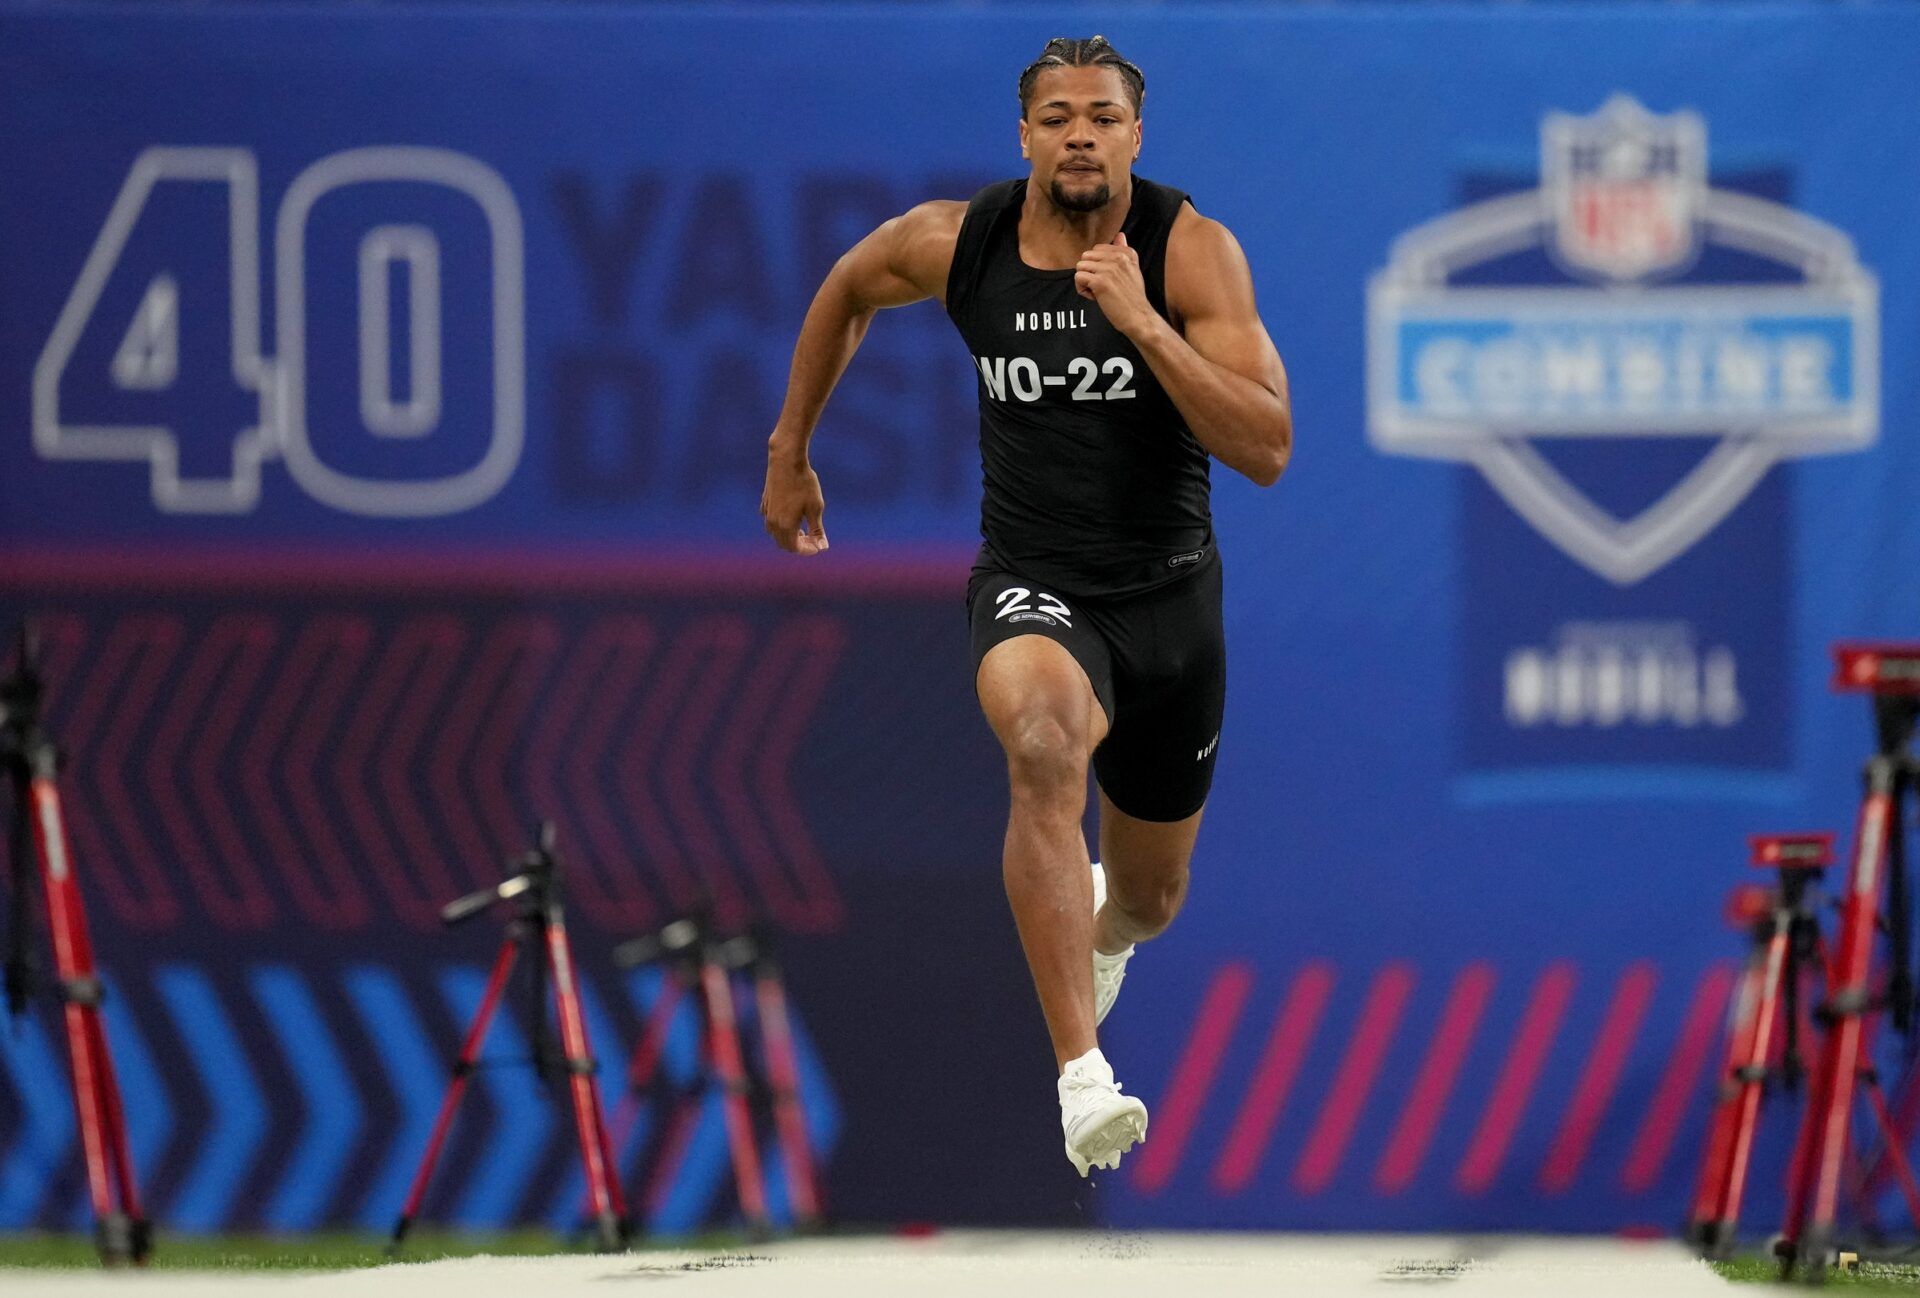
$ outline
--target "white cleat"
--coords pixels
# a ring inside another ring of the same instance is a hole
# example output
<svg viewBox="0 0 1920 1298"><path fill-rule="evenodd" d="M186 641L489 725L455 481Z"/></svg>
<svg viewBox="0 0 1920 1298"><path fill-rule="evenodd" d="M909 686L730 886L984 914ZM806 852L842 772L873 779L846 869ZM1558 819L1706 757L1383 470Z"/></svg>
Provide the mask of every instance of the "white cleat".
<svg viewBox="0 0 1920 1298"><path fill-rule="evenodd" d="M1107 955L1095 949L1092 956L1096 1025L1104 1021L1116 1000L1124 977L1126 965L1134 953L1135 946L1131 944L1124 950L1114 955ZM1096 916L1106 900L1106 879L1104 869L1100 862L1092 862L1094 909Z"/></svg>
<svg viewBox="0 0 1920 1298"><path fill-rule="evenodd" d="M1122 1155L1144 1140L1148 1122L1146 1107L1139 1098L1122 1094L1103 1055L1096 1049L1069 1063L1057 1082L1067 1156L1083 1178L1091 1168L1117 1169Z"/></svg>

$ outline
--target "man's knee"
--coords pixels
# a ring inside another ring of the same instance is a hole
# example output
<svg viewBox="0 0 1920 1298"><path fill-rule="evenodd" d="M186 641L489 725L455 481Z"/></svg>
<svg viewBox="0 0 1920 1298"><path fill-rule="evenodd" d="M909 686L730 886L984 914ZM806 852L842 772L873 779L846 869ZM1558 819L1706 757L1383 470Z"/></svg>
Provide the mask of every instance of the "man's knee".
<svg viewBox="0 0 1920 1298"><path fill-rule="evenodd" d="M1002 642L987 653L976 674L976 687L986 716L1005 752L1013 791L1017 799L1065 795L1077 806L1083 806L1091 751L1105 733L1104 721L1086 673L1062 645L1035 634Z"/></svg>
<svg viewBox="0 0 1920 1298"><path fill-rule="evenodd" d="M1144 936L1156 934L1168 927L1179 911L1186 895L1189 873L1184 862L1167 862L1147 872L1136 872L1125 878L1109 877L1108 900L1127 921L1127 926Z"/></svg>
<svg viewBox="0 0 1920 1298"><path fill-rule="evenodd" d="M1015 796L1048 797L1075 790L1084 798L1089 753L1084 736L1078 735L1054 711L1035 709L1016 716L1006 728L1003 738L1011 782Z"/></svg>

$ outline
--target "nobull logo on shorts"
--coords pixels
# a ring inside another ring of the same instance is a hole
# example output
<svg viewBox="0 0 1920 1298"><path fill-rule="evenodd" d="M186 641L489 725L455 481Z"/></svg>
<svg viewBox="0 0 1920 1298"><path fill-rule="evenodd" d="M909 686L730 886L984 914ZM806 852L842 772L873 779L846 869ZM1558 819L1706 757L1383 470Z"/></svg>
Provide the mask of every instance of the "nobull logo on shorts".
<svg viewBox="0 0 1920 1298"><path fill-rule="evenodd" d="M1706 123L1691 111L1657 115L1618 94L1590 116L1550 113L1542 123L1540 185L1476 202L1402 235L1368 290L1368 408L1371 439L1385 453L1457 460L1474 466L1522 519L1577 563L1620 587L1640 582L1686 552L1743 501L1775 462L1794 457L1866 449L1878 434L1878 288L1842 232L1781 203L1709 184ZM1617 456L1632 456L1646 439L1695 439L1705 450L1662 490L1624 514L1583 490L1553 443L1611 444ZM1516 284L1507 269L1530 261L1555 274ZM1709 258L1715 265L1709 283L1686 273Z"/></svg>

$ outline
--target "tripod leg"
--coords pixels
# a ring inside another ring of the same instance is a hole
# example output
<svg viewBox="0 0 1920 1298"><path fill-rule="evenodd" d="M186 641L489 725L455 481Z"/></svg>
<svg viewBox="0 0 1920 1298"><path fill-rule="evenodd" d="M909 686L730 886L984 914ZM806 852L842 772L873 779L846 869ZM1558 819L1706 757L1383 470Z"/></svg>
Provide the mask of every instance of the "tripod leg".
<svg viewBox="0 0 1920 1298"><path fill-rule="evenodd" d="M95 973L87 926L65 836L57 788L50 777L38 774L28 785L28 808L46 902L56 973L64 1002L63 1016L72 1068L73 1091L99 1245L103 1260L110 1265L135 1259L135 1231L125 1203L116 1196L132 1179L124 1127L108 1097L117 1101L118 1092L104 1035L97 1022L100 985Z"/></svg>
<svg viewBox="0 0 1920 1298"><path fill-rule="evenodd" d="M620 1119L616 1124L616 1132L623 1140L631 1128L640 1095L654 1087L657 1081L666 1043L684 996L683 982L677 972L671 969L665 972L662 984L649 1010L627 1066L624 1092L619 1107Z"/></svg>
<svg viewBox="0 0 1920 1298"><path fill-rule="evenodd" d="M1852 1206L1858 1225L1857 1230L1864 1238L1883 1236L1867 1193L1868 1173L1872 1165L1873 1151L1861 1149L1857 1126L1850 1134L1842 1170L1842 1194ZM1878 1076L1873 1063L1878 1030L1884 1020L1870 1016L1864 1022L1861 1035L1860 1054L1861 1062L1856 1080L1853 1122L1858 1124L1866 1092L1877 1086ZM1885 970L1876 969L1872 979L1874 985L1884 987L1886 982Z"/></svg>
<svg viewBox="0 0 1920 1298"><path fill-rule="evenodd" d="M1865 1087L1876 1121L1885 1142L1884 1157L1887 1164L1891 1166L1899 1182L1911 1222L1920 1227L1920 1188L1899 1136L1899 1131L1888 1110L1878 1081L1869 1079Z"/></svg>
<svg viewBox="0 0 1920 1298"><path fill-rule="evenodd" d="M1900 1080L1890 1105L1891 1129L1887 1135L1887 1143L1897 1145L1903 1150L1911 1145L1916 1129L1920 1129L1920 1069L1909 1063ZM1884 1186L1890 1171L1888 1160L1882 1155L1874 1159L1869 1172L1867 1186L1869 1195L1877 1195Z"/></svg>
<svg viewBox="0 0 1920 1298"><path fill-rule="evenodd" d="M601 1251L617 1251L625 1246L626 1229L618 1191L614 1188L598 1088L594 1084L595 1063L581 1006L570 949L557 903L544 912L543 924L548 964L558 1014L579 1143Z"/></svg>
<svg viewBox="0 0 1920 1298"><path fill-rule="evenodd" d="M786 1163L795 1218L804 1228L818 1224L821 1214L813 1159L799 1093L798 1070L784 987L777 967L759 969L754 978L764 1064L773 1088L775 1122Z"/></svg>
<svg viewBox="0 0 1920 1298"><path fill-rule="evenodd" d="M481 1000L455 1063L450 1081L414 1179L391 1237L389 1254L396 1253L418 1215L443 1145L481 1051L493 1017L501 1000L517 955L518 944L511 934L503 943L492 969Z"/></svg>
<svg viewBox="0 0 1920 1298"><path fill-rule="evenodd" d="M1730 1161L1738 1118L1741 1089L1738 1075L1748 1059L1764 970L1764 955L1757 949L1748 959L1735 993L1726 1055L1718 1082L1716 1101L1689 1222L1689 1239L1704 1255L1717 1256L1721 1244L1719 1223L1723 1220Z"/></svg>
<svg viewBox="0 0 1920 1298"><path fill-rule="evenodd" d="M107 1139L121 1207L128 1220L128 1250L133 1262L144 1263L151 1251L151 1230L142 1210L130 1150L123 1098L106 1044L104 1019L96 1006L87 1016L96 1052L102 1063L99 1073L102 1089L102 1106L106 1121Z"/></svg>
<svg viewBox="0 0 1920 1298"><path fill-rule="evenodd" d="M1696 1199L1695 1240L1704 1253L1717 1256L1730 1247L1736 1230L1779 1007L1781 989L1788 970L1790 916L1777 912L1765 942L1750 964L1732 1040L1724 1097L1716 1115L1700 1189Z"/></svg>
<svg viewBox="0 0 1920 1298"><path fill-rule="evenodd" d="M114 1197L112 1165L103 1106L100 1097L99 1064L80 1005L69 1004L62 1013L73 1070L74 1096L98 1241L104 1262L110 1265L131 1259L131 1239Z"/></svg>
<svg viewBox="0 0 1920 1298"><path fill-rule="evenodd" d="M706 1092L703 1087L693 1087L683 1091L676 1097L644 1179L644 1203L648 1228L659 1221L671 1194L677 1174L683 1164L703 1111Z"/></svg>
<svg viewBox="0 0 1920 1298"><path fill-rule="evenodd" d="M1894 786L1894 761L1881 756L1869 763L1868 790L1859 815L1851 873L1840 925L1840 947L1831 969L1826 1010L1830 1023L1819 1061L1816 1086L1817 1109L1810 1111L1813 1121L1800 1174L1801 1188L1793 1197L1805 1219L1787 1230L1799 1263L1812 1274L1823 1274L1831 1247L1848 1147L1850 1119L1863 1052L1862 1041L1870 999L1869 980Z"/></svg>
<svg viewBox="0 0 1920 1298"><path fill-rule="evenodd" d="M590 1077L589 1084L593 1112L596 1116L603 1164L606 1169L607 1184L616 1220L621 1224L622 1235L630 1235L631 1228L619 1164L615 1156L613 1142L597 1077Z"/></svg>
<svg viewBox="0 0 1920 1298"><path fill-rule="evenodd" d="M741 1208L752 1230L765 1233L768 1221L761 1169L747 1098L747 1086L729 975L717 960L703 958L701 966L702 989L707 1007L711 1056L722 1086L725 1119Z"/></svg>
<svg viewBox="0 0 1920 1298"><path fill-rule="evenodd" d="M1912 940L1912 903L1905 858L1904 804L1909 781L1903 763L1894 774L1894 787L1888 802L1886 839L1887 911L1886 921L1889 938L1889 967L1886 991L1891 1020L1896 1031L1901 1034L1910 1050L1914 1043L1914 989L1911 952Z"/></svg>
<svg viewBox="0 0 1920 1298"><path fill-rule="evenodd" d="M1797 1086L1804 1086L1802 1105L1784 1182L1785 1203L1781 1229L1775 1240L1774 1251L1782 1265L1781 1279L1791 1278L1795 1269L1797 1240L1804 1228L1810 1181L1806 1171L1825 1102L1820 1057L1824 1049L1826 1025L1818 1013L1827 988L1832 987L1835 951L1817 929L1813 938L1813 959L1796 996L1798 1015L1796 1036L1809 1044L1800 1057L1783 1060Z"/></svg>
<svg viewBox="0 0 1920 1298"><path fill-rule="evenodd" d="M643 1103L642 1094L655 1086L665 1042L681 1003L683 992L680 980L672 970L668 970L650 1007L628 1063L623 1091L608 1120L608 1163L614 1188L621 1197L615 1208L629 1224L630 1231L642 1229L642 1223L627 1216L618 1162L611 1151L624 1146L638 1119ZM583 1216L591 1213L591 1188L583 1190Z"/></svg>
<svg viewBox="0 0 1920 1298"><path fill-rule="evenodd" d="M1740 1075L1739 1107L1734 1127L1720 1231L1729 1246L1738 1223L1776 1029L1780 1019L1780 1005L1783 982L1794 975L1790 944L1790 918L1784 914L1777 917L1775 931L1767 946L1760 1001L1756 1011L1748 1055Z"/></svg>

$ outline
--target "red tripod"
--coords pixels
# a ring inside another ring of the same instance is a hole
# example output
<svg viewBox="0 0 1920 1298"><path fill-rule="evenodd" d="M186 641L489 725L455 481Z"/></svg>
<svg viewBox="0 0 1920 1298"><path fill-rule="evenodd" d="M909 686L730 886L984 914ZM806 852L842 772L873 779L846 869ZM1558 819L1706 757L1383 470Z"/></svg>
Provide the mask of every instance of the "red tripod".
<svg viewBox="0 0 1920 1298"><path fill-rule="evenodd" d="M520 899L454 1068L453 1075L391 1241L390 1252L396 1252L419 1213L439 1155L516 962L525 946L533 976L531 1031L535 1066L543 1080L553 1080L553 1052L545 1029L545 982L550 979L559 1022L562 1056L583 1162L592 1220L601 1251L623 1250L627 1239L626 1210L614 1163L596 1078L597 1066L590 1046L559 896L554 826L549 822L540 827L537 847L508 867L517 871L498 886L460 898L443 908L442 919L451 926L505 900Z"/></svg>
<svg viewBox="0 0 1920 1298"><path fill-rule="evenodd" d="M775 1124L787 1170L796 1225L803 1229L815 1229L823 1219L819 1191L800 1095L797 1053L794 1044L783 975L766 934L752 935L748 965L755 993L763 1062L771 1092Z"/></svg>
<svg viewBox="0 0 1920 1298"><path fill-rule="evenodd" d="M1833 863L1832 833L1752 837L1750 864L1779 869L1779 887L1766 891L1737 920L1751 925L1755 944L1736 991L1727 1057L1689 1225L1689 1240L1707 1256L1725 1256L1734 1242L1762 1101L1770 1085L1796 1091L1804 1070L1799 1049L1801 987L1808 967L1815 964L1821 946L1816 915L1807 895L1820 870Z"/></svg>
<svg viewBox="0 0 1920 1298"><path fill-rule="evenodd" d="M142 1213L128 1145L124 1109L100 1014L104 988L96 973L83 905L69 852L56 782L58 751L40 724L44 688L32 634L23 628L14 670L0 683L0 758L7 766L15 795L10 845L14 901L4 987L11 1015L23 1014L35 982L31 946L35 885L44 893L70 1059L72 1088L96 1228L97 1245L104 1264L144 1263L151 1249L151 1228Z"/></svg>
<svg viewBox="0 0 1920 1298"><path fill-rule="evenodd" d="M820 1205L811 1150L800 1105L797 1064L783 981L765 934L746 934L722 942L710 934L701 920L684 919L616 948L615 961L628 967L665 960L667 980L637 1040L628 1068L628 1092L620 1108L624 1117L637 1105L637 1097L657 1087L665 1040L685 994L697 992L701 1023L701 1077L681 1096L662 1141L649 1202L657 1201L700 1112L706 1085L711 1081L720 1085L735 1182L742 1212L752 1230L763 1233L770 1229L762 1157L756 1141L746 1057L736 1011L732 972L745 967L752 977L759 1032L760 1053L788 1177L796 1225L809 1229L820 1222Z"/></svg>
<svg viewBox="0 0 1920 1298"><path fill-rule="evenodd" d="M1904 857L1904 801L1916 786L1916 763L1910 752L1920 714L1920 645L1843 645L1836 647L1835 690L1872 695L1879 744L1868 762L1840 926L1838 949L1829 967L1829 995L1821 1010L1827 1030L1790 1179L1786 1216L1778 1249L1787 1274L1798 1267L1815 1276L1823 1274L1835 1247L1835 1226L1850 1155L1850 1127L1858 1086L1864 1082L1872 1113L1910 1196L1910 1210L1920 1224L1920 1193L1911 1193L1912 1177L1897 1133L1891 1125L1868 1048L1876 1015L1885 1009L1898 1033L1911 1038L1915 1010L1910 948L1912 914ZM1872 978L1876 935L1883 930L1890 936L1884 986L1876 991Z"/></svg>

